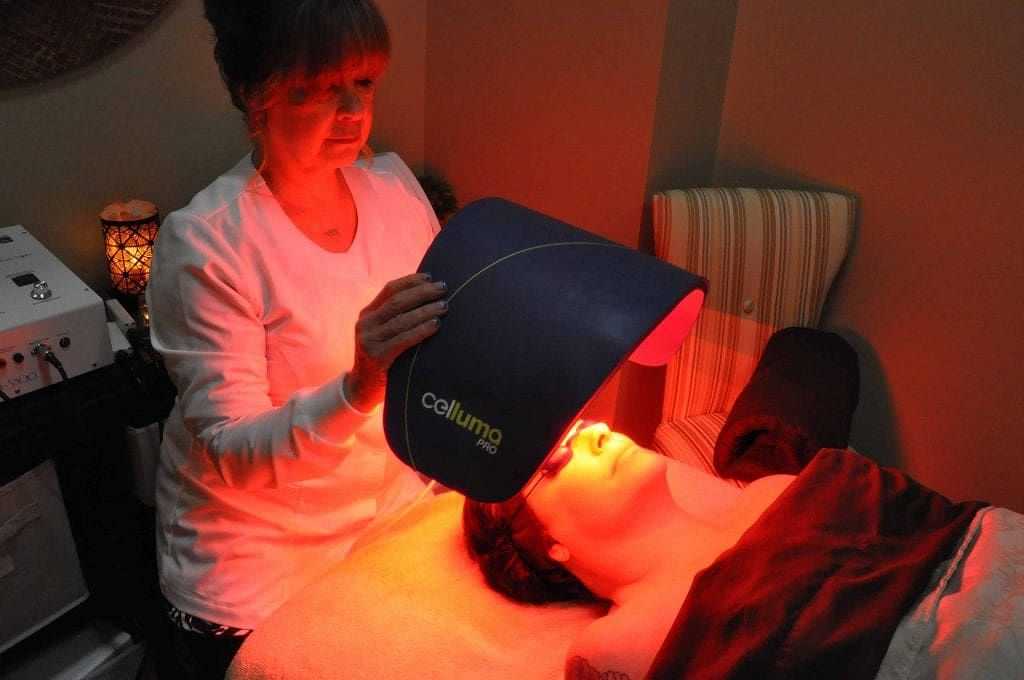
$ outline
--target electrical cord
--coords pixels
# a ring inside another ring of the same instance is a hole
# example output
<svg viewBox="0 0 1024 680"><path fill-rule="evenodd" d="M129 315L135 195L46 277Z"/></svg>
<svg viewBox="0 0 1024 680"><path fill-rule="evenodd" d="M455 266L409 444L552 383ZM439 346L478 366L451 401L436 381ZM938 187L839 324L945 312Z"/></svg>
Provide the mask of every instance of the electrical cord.
<svg viewBox="0 0 1024 680"><path fill-rule="evenodd" d="M171 381L161 357L152 347L147 329L129 328L126 333L132 350L121 350L115 353L115 361L131 384L134 397L127 413L129 424L134 427L140 427L164 420L173 406L177 392Z"/></svg>
<svg viewBox="0 0 1024 680"><path fill-rule="evenodd" d="M410 511L419 506L428 499L427 497L436 494L435 489L439 486L435 480L430 480L415 499L402 508L393 512L386 516L378 517L376 521L370 524L364 536L370 536L371 540L381 535L385 532L390 529L406 516Z"/></svg>
<svg viewBox="0 0 1024 680"><path fill-rule="evenodd" d="M43 359L55 367L61 376L62 380L67 381L68 376L60 360L54 353L51 347L45 343L39 343L32 348L32 355L37 356L42 355Z"/></svg>
<svg viewBox="0 0 1024 680"><path fill-rule="evenodd" d="M43 359L55 367L59 373L63 381L67 381L68 377L67 373L61 362L47 343L40 342L33 347L31 353L34 357L42 355ZM10 401L12 398L0 389L0 401Z"/></svg>

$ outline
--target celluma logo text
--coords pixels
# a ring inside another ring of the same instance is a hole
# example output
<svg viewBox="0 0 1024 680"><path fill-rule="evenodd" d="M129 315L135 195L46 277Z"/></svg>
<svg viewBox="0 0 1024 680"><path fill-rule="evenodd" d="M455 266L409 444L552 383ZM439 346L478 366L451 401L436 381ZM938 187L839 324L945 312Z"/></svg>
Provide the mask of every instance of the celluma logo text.
<svg viewBox="0 0 1024 680"><path fill-rule="evenodd" d="M425 408L452 421L457 425L478 436L476 447L495 455L502 440L502 431L494 427L465 411L458 400L450 400L438 398L433 392L425 392L423 396L421 402Z"/></svg>

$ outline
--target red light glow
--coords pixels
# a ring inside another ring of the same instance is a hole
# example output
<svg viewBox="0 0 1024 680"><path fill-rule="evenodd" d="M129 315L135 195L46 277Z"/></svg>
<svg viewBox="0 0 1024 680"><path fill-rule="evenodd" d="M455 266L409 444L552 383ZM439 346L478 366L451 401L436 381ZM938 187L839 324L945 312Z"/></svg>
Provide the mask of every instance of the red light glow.
<svg viewBox="0 0 1024 680"><path fill-rule="evenodd" d="M676 306L635 349L629 358L633 362L647 366L658 366L667 363L689 333L701 309L704 299L704 290L694 290L681 301Z"/></svg>

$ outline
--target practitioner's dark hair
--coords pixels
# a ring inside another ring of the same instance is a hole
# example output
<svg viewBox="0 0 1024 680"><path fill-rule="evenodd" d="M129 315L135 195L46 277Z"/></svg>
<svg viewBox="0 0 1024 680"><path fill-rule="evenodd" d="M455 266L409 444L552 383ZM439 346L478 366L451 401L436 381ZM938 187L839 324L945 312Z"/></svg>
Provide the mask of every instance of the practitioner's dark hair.
<svg viewBox="0 0 1024 680"><path fill-rule="evenodd" d="M465 542L469 553L480 566L487 583L495 590L516 601L536 604L564 601L587 602L605 602L587 588L578 578L562 565L549 557L548 549L554 542L537 517L520 495L501 503L482 503L466 498L463 510L463 526Z"/></svg>
<svg viewBox="0 0 1024 680"><path fill-rule="evenodd" d="M276 85L293 76L315 79L328 69L353 59L377 60L382 70L390 56L390 39L386 23L373 0L204 0L205 15L214 30L214 55L234 105L244 113L251 132L255 130L256 116Z"/></svg>

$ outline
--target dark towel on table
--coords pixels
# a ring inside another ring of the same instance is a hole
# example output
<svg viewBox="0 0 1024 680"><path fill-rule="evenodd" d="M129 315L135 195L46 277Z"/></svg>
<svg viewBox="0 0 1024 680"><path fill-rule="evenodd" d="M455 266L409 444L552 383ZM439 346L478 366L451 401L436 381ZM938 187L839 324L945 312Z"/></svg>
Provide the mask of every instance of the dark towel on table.
<svg viewBox="0 0 1024 680"><path fill-rule="evenodd" d="M820 448L845 448L848 444L853 413L857 405L859 392L859 371L856 351L837 334L808 328L793 327L779 330L770 338L750 380L735 402L717 439L714 454L714 467L721 477L748 481L771 474L798 474Z"/></svg>

